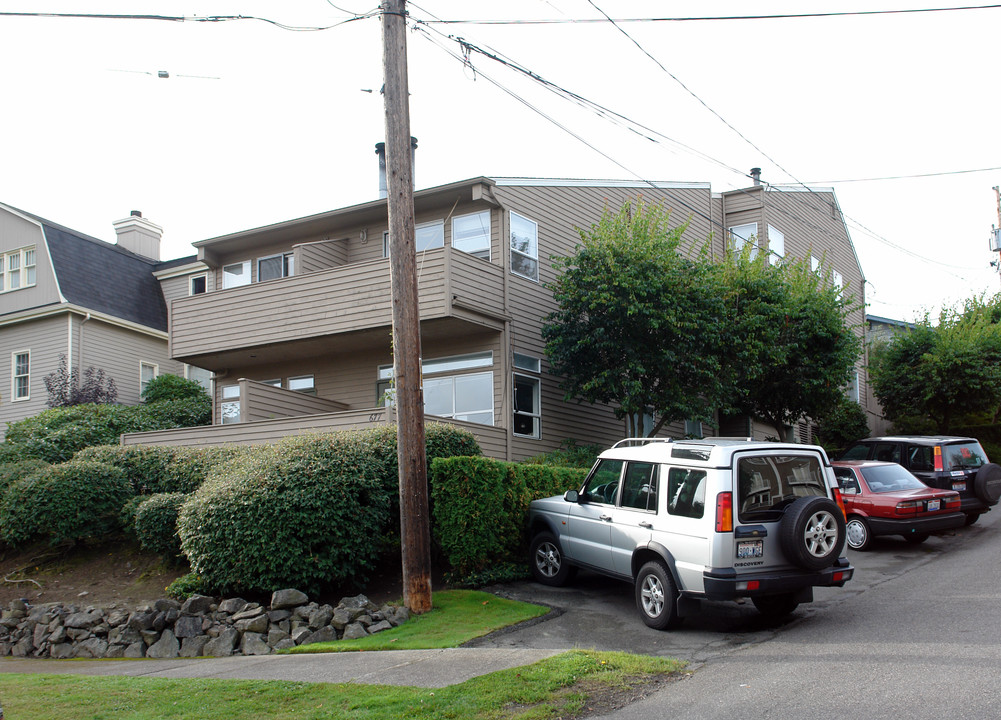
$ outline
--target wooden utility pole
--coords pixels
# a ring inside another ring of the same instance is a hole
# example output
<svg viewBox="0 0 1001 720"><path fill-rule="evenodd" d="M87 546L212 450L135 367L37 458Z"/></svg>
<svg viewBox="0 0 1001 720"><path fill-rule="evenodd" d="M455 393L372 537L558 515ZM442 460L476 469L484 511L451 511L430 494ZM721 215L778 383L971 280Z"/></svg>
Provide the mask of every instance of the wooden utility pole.
<svg viewBox="0 0 1001 720"><path fill-rule="evenodd" d="M429 509L424 426L424 406L421 381L421 351L416 260L414 206L406 42L406 0L383 0L384 99L386 122L386 155L391 283L393 306L393 342L395 393L397 416L402 559L404 603L411 612L421 614L431 610Z"/></svg>

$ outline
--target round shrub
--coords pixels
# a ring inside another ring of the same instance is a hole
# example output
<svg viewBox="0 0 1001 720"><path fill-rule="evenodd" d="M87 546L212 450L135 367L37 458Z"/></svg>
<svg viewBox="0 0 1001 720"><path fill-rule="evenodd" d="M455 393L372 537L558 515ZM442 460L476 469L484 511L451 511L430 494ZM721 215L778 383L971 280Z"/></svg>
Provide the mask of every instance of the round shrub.
<svg viewBox="0 0 1001 720"><path fill-rule="evenodd" d="M205 389L198 383L173 374L162 374L151 380L146 386L142 393L142 400L146 403L154 403L166 400L184 400L192 398L209 397Z"/></svg>
<svg viewBox="0 0 1001 720"><path fill-rule="evenodd" d="M21 461L0 463L0 494L12 483L21 479L44 467L48 467L49 463L38 459L28 459Z"/></svg>
<svg viewBox="0 0 1001 720"><path fill-rule="evenodd" d="M150 496L138 505L134 513L134 523L135 533L141 547L146 550L156 553L168 561L174 560L181 555L180 540L177 533L177 520L179 511L188 496L183 493L159 493Z"/></svg>
<svg viewBox="0 0 1001 720"><path fill-rule="evenodd" d="M110 465L88 461L72 461L40 469L10 485L0 500L0 538L13 547L33 540L47 538L52 545L68 541L75 542L106 535L120 528L120 510L132 493L124 474L121 470Z"/></svg>
<svg viewBox="0 0 1001 720"><path fill-rule="evenodd" d="M378 553L380 537L390 521L390 499L383 481L374 470L386 461L365 450L361 438L352 440L341 435L291 437L275 445L251 448L227 464L219 466L182 507L177 522L182 547L194 571L208 584L223 591L270 591L294 586L312 594L325 584L363 582Z"/></svg>
<svg viewBox="0 0 1001 720"><path fill-rule="evenodd" d="M145 495L176 492L189 493L197 489L204 481L208 472L219 463L227 461L241 451L238 447L216 447L194 448L164 446L118 445L105 445L86 448L77 453L73 458L109 463L124 471L135 493Z"/></svg>

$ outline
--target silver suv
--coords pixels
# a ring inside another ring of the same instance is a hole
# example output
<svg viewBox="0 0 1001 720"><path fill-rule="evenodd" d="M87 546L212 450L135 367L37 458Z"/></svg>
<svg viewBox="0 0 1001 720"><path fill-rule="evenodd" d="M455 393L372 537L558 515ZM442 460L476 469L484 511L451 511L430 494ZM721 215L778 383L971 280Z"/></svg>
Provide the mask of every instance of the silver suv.
<svg viewBox="0 0 1001 720"><path fill-rule="evenodd" d="M792 612L801 603L812 602L814 586L843 586L854 572L845 555L845 515L835 476L822 447L724 438L677 441L644 438L624 440L602 453L580 489L530 503L531 570L538 583L563 586L582 567L634 583L637 606L646 625L665 630L699 610L700 600L732 600L748 596L761 613L778 618Z"/></svg>

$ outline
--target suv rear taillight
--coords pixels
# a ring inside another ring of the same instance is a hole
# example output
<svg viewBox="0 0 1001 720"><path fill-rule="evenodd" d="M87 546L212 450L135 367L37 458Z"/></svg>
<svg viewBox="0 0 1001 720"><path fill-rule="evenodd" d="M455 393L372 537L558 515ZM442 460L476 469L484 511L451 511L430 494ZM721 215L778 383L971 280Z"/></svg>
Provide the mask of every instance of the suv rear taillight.
<svg viewBox="0 0 1001 720"><path fill-rule="evenodd" d="M733 532L733 519L732 496L731 492L718 493L716 508L716 533Z"/></svg>
<svg viewBox="0 0 1001 720"><path fill-rule="evenodd" d="M833 493L834 499L837 505L841 511L843 518L847 519L847 515L843 500L842 495L839 488L833 488Z"/></svg>
<svg viewBox="0 0 1001 720"><path fill-rule="evenodd" d="M942 472L944 469L943 463L942 450L941 446L934 446L934 471L938 472Z"/></svg>

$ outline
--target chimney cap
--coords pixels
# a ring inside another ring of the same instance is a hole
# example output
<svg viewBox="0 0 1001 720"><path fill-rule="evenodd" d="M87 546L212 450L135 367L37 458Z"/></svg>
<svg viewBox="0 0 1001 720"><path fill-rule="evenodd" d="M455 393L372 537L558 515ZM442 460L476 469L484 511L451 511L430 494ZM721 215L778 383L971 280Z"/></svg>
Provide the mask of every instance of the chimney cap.
<svg viewBox="0 0 1001 720"><path fill-rule="evenodd" d="M142 217L142 212L138 210L133 210L129 213L131 217Z"/></svg>

